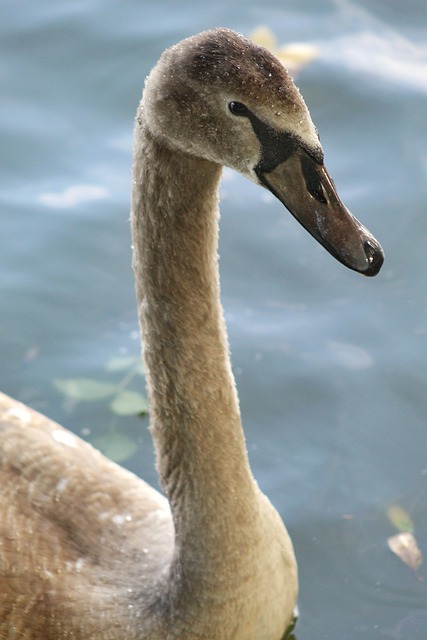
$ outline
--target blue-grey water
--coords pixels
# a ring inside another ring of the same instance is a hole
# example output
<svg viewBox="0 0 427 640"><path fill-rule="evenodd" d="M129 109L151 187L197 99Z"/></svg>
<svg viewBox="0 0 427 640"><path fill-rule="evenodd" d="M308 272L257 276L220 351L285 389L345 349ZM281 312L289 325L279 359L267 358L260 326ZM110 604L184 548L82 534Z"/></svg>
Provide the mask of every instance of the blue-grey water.
<svg viewBox="0 0 427 640"><path fill-rule="evenodd" d="M412 519L414 534L423 555L427 549L427 5L417 0L297 0L189 2L134 0L62 0L2 0L0 27L0 388L103 446L111 435L111 451L124 436L129 450L116 453L129 468L156 484L147 419L114 417L105 401L75 403L58 392L54 379L84 378L116 383L123 374L106 369L114 357L139 354L128 217L133 118L145 77L164 48L186 36L212 26L228 26L249 35L259 25L269 26L281 44L296 42L315 45L319 56L299 72L297 80L321 135L328 168L345 203L382 242L387 260L378 278L366 279L336 263L271 196L228 170L223 178L220 246L222 293L253 474L285 519L295 544L301 578L299 640L424 640L427 636L427 600L424 564L415 572L389 551L386 538L398 532L387 513L396 504ZM129 387L136 390L141 381L135 377Z"/></svg>

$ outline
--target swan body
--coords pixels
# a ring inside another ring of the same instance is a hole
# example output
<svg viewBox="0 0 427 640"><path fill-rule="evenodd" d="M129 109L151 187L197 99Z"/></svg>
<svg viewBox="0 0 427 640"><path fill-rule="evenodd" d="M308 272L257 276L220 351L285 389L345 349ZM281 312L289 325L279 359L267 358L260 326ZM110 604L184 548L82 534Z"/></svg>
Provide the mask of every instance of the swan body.
<svg viewBox="0 0 427 640"><path fill-rule="evenodd" d="M227 29L214 29L183 41L165 52L147 79L135 126L132 201L133 261L154 443L160 480L166 498L129 472L107 460L91 446L42 415L2 394L0 400L0 639L51 640L280 640L292 619L297 593L297 567L291 541L280 517L254 481L248 462L220 302L217 259L218 185L224 164L271 190L301 222L340 262L367 275L376 275L382 263L382 250L374 238L343 206L323 165L323 153L307 108L285 69L269 52Z"/></svg>

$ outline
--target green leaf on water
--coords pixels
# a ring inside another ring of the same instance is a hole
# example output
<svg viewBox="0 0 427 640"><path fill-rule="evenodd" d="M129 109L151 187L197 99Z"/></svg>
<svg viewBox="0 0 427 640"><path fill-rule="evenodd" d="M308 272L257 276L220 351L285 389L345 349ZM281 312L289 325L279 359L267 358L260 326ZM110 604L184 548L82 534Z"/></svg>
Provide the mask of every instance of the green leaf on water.
<svg viewBox="0 0 427 640"><path fill-rule="evenodd" d="M144 365L141 357L137 356L113 356L108 362L106 366L106 370L110 372L118 372L123 371L132 370L135 374L144 375Z"/></svg>
<svg viewBox="0 0 427 640"><path fill-rule="evenodd" d="M115 394L117 387L113 384L107 383L88 378L71 378L67 379L54 379L54 385L56 389L69 398L76 400L89 402L104 399Z"/></svg>
<svg viewBox="0 0 427 640"><path fill-rule="evenodd" d="M106 370L111 372L115 372L127 370L135 366L139 359L134 356L114 356L108 361L106 366Z"/></svg>
<svg viewBox="0 0 427 640"><path fill-rule="evenodd" d="M110 408L115 414L123 416L144 414L148 412L148 404L146 398L140 393L135 391L121 390L114 398L110 405Z"/></svg>
<svg viewBox="0 0 427 640"><path fill-rule="evenodd" d="M411 517L405 509L398 504L392 504L387 510L387 515L388 519L391 523L398 531L403 532L412 532L414 528L414 524Z"/></svg>
<svg viewBox="0 0 427 640"><path fill-rule="evenodd" d="M138 362L135 367L135 371L140 375L145 376L145 370L144 363L142 358L138 358Z"/></svg>
<svg viewBox="0 0 427 640"><path fill-rule="evenodd" d="M124 433L117 432L110 432L95 438L92 440L92 444L111 460L118 463L128 459L135 454L138 448L137 443Z"/></svg>

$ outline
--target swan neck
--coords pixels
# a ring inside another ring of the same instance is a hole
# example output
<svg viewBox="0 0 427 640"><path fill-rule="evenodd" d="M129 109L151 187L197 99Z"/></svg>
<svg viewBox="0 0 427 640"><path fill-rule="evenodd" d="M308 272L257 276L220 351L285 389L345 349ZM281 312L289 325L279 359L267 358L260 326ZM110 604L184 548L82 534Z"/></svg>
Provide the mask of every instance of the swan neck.
<svg viewBox="0 0 427 640"><path fill-rule="evenodd" d="M231 540L227 528L240 515L250 517L255 485L248 462L236 390L230 364L226 331L220 300L217 250L218 232L218 185L222 170L219 165L170 149L137 122L133 176L132 222L136 287L150 406L151 428L157 455L157 466L162 486L170 502L175 524L178 549L194 539L194 544L200 544L200 530ZM220 509L225 524L222 532L217 520Z"/></svg>

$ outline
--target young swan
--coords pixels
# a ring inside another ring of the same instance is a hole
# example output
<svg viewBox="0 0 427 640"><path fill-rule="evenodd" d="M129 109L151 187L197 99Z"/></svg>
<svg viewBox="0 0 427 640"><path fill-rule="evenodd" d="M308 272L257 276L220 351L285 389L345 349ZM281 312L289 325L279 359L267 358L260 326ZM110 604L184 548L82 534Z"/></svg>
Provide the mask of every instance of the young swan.
<svg viewBox="0 0 427 640"><path fill-rule="evenodd" d="M159 477L168 500L133 475L105 459L89 445L52 422L6 396L0 396L0 640L13 637L36 640L280 640L291 621L297 594L297 568L291 541L278 514L257 487L249 467L219 297L217 258L217 190L223 164L229 166L273 192L327 250L347 266L366 275L376 275L383 261L382 250L373 237L342 205L323 164L323 152L306 106L285 69L268 51L225 29L215 29L190 38L167 50L148 78L136 121L132 197L132 224L135 278L151 413L151 429L156 448Z"/></svg>

